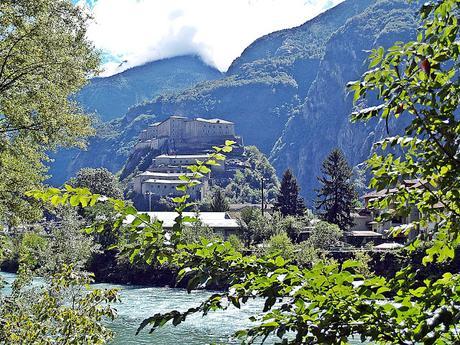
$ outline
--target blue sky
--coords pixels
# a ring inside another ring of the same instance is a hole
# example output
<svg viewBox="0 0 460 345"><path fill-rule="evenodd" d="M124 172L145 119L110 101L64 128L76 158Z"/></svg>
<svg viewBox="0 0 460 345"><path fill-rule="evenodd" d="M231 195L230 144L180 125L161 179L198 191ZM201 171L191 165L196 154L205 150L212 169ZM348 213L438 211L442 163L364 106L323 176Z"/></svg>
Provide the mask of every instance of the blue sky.
<svg viewBox="0 0 460 345"><path fill-rule="evenodd" d="M222 71L226 70L232 61L240 55L244 48L260 36L274 31L299 25L343 0L71 0L91 12L94 18L88 29L88 36L104 54L104 75L110 75L146 62L186 54L198 54L206 62Z"/></svg>

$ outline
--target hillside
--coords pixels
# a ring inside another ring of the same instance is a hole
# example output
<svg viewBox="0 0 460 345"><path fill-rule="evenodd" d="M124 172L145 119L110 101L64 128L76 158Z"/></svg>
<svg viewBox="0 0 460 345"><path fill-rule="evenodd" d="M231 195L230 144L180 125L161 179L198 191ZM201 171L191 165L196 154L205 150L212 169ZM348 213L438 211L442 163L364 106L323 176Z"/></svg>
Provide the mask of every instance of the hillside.
<svg viewBox="0 0 460 345"><path fill-rule="evenodd" d="M369 0L356 0L344 2L297 27L273 32L258 39L246 48L241 55L241 56L234 60L228 70L227 74L236 74L240 72L245 64L251 63L256 61L271 60L278 60L282 63L300 59L321 60L324 55L326 44L332 34L346 22L351 17L361 12L373 2Z"/></svg>
<svg viewBox="0 0 460 345"><path fill-rule="evenodd" d="M345 153L351 164L356 165L365 160L371 152L372 144L386 135L384 123L351 123L349 117L352 111L352 95L348 94L345 85L349 81L358 79L367 69L366 59L368 55L366 51L373 47L390 46L396 41L404 41L415 35L416 24L414 20L415 9L409 11L406 1L379 1L359 15L352 18L330 38L325 49L325 55L318 68L317 75L309 90L303 105L293 113L287 124L283 134L272 151L270 159L279 172L286 167L293 168L302 186L304 195L310 200L314 199L316 185L316 178L320 173L320 166L327 154L335 147L340 147ZM397 129L390 123L390 132L394 133ZM365 107L372 104L361 104L358 106Z"/></svg>
<svg viewBox="0 0 460 345"><path fill-rule="evenodd" d="M202 81L215 79L222 76L218 70L206 64L198 56L181 56L152 62L132 68L118 74L108 77L100 77L92 79L76 96L76 100L81 103L87 112L96 114L105 121L123 116L131 106L153 98L165 92L182 90Z"/></svg>
<svg viewBox="0 0 460 345"><path fill-rule="evenodd" d="M234 61L226 74L220 78L201 82L181 91L168 92L129 109L123 119L118 119L110 125L116 135L99 137L93 140L88 152L80 153L66 165L66 175L70 174L80 167L103 165L115 172L121 169L142 125L175 114L188 116L219 117L236 122L237 132L243 136L245 145L255 145L268 155L280 175L288 166L292 168L299 179L304 196L311 202L320 164L329 151L337 145L343 149L352 164L358 164L368 157L373 142L384 134L384 127L377 123L359 124L350 124L349 117L352 110L352 102L345 89L347 81L358 79L366 69L367 50L380 45L387 46L397 40L405 40L413 34L415 10L404 0L348 0L298 27L272 33L255 41Z"/></svg>
<svg viewBox="0 0 460 345"><path fill-rule="evenodd" d="M81 167L96 167L103 166L114 172L118 171L124 164L140 130L148 124L152 117L142 117L128 123L122 117L130 107L156 96L164 92L179 91L203 81L216 79L222 77L222 73L206 64L198 56L180 56L152 62L132 68L118 74L108 77L94 78L76 95L76 99L88 113L93 113L103 121L109 122L97 124L97 136L90 139L88 150L84 151L73 149L63 150L49 154L54 161L50 165L49 173L51 177L48 182L54 185L60 185L77 172Z"/></svg>
<svg viewBox="0 0 460 345"><path fill-rule="evenodd" d="M155 114L161 116L167 116L174 113L186 116L221 117L236 123L240 134L244 137L246 144L258 146L264 153L269 153L280 136L288 119L294 108L298 107L301 103L316 76L319 64L324 52L326 44L331 34L357 13L359 13L372 2L368 0L354 0L343 3L298 27L272 33L257 40L252 44L233 62L224 78L200 83L184 91L162 95L152 101L131 109L127 114L129 121L142 114Z"/></svg>

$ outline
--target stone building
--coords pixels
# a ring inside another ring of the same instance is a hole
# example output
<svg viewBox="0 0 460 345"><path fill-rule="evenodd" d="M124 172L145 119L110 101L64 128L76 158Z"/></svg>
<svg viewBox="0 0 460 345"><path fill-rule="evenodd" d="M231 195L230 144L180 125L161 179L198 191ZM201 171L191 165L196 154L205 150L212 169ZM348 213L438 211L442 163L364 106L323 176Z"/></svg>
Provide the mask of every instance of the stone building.
<svg viewBox="0 0 460 345"><path fill-rule="evenodd" d="M157 197L164 197L168 196L173 197L183 194L176 190L177 187L187 183L179 178L182 176L193 177L193 173L187 172L186 166L194 164L198 158L194 158L190 155L184 156L169 156L163 155L155 158L159 160L153 164L150 171L146 171L136 176L133 181L133 189L136 193L148 196L153 195ZM207 195L208 187L208 178L205 177L200 180L200 184L189 189L188 193L194 200L201 200ZM204 158L201 156L192 156L199 157Z"/></svg>
<svg viewBox="0 0 460 345"><path fill-rule="evenodd" d="M135 150L141 149L149 151L155 155L146 171L139 174L132 179L132 189L138 195L142 195L151 205L152 199L157 200L161 198L182 195L176 188L186 183L179 177L183 175L193 177L187 167L195 164L199 161L207 161L213 146L222 146L227 139L236 142L232 155L237 156L241 154L243 150L242 139L235 135L235 123L221 119L211 119L195 118L191 119L181 116L172 116L165 120L152 124L146 129L141 132ZM207 196L210 175L202 177L200 184L187 191L194 200L201 200ZM226 176L226 163L221 161L221 165L211 166L213 176Z"/></svg>
<svg viewBox="0 0 460 345"><path fill-rule="evenodd" d="M197 118L191 119L181 116L172 116L165 120L152 124L146 129L142 131L139 137L140 141L135 147L139 149L144 148L149 148L155 150L160 150L166 147L171 151L185 149L192 146L196 149L209 148L213 145L222 145L227 140L233 140L242 146L242 139L235 135L235 127L233 122L228 121L221 119L211 119Z"/></svg>

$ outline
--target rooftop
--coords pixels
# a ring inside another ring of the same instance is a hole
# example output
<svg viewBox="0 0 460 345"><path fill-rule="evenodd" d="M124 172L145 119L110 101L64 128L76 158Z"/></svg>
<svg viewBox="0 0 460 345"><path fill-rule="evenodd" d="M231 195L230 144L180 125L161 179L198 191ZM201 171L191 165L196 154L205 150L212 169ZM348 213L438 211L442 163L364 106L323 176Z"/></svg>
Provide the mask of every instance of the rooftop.
<svg viewBox="0 0 460 345"><path fill-rule="evenodd" d="M207 159L209 156L209 154L188 155L170 155L164 154L156 157L157 158L162 158L181 159Z"/></svg>
<svg viewBox="0 0 460 345"><path fill-rule="evenodd" d="M201 122L203 122L215 124L235 124L232 122L221 119L216 118L212 119L197 118L193 120L195 120Z"/></svg>
<svg viewBox="0 0 460 345"><path fill-rule="evenodd" d="M240 227L237 220L232 218L225 212L202 212L197 215L203 224L212 228L231 228L236 229ZM172 228L175 223L175 219L179 214L176 212L141 212L149 215L152 220L157 219L163 222L163 226L166 228ZM196 212L184 212L183 215L185 217L196 217ZM127 219L127 223L131 223L133 221L134 217L130 215Z"/></svg>
<svg viewBox="0 0 460 345"><path fill-rule="evenodd" d="M348 236L357 237L382 237L383 235L379 233L371 231L350 231L346 233Z"/></svg>
<svg viewBox="0 0 460 345"><path fill-rule="evenodd" d="M178 179L173 180L161 179L149 179L145 181L142 183L153 184L172 184L170 185L186 184L190 182ZM197 182L199 181L193 180Z"/></svg>
<svg viewBox="0 0 460 345"><path fill-rule="evenodd" d="M194 176L194 173L176 173L160 172L146 171L138 175L141 176L146 176L165 177L176 177L185 176L190 177Z"/></svg>
<svg viewBox="0 0 460 345"><path fill-rule="evenodd" d="M403 247L404 246L398 243L393 242L391 243L383 243L379 245L375 246L374 245L374 249L384 249L382 250L391 249L398 249Z"/></svg>

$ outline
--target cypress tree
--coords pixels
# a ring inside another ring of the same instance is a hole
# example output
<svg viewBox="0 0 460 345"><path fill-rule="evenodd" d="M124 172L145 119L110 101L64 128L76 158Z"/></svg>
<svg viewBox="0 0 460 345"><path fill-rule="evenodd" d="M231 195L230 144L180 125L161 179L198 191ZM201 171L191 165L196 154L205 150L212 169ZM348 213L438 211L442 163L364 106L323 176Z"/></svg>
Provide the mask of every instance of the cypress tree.
<svg viewBox="0 0 460 345"><path fill-rule="evenodd" d="M354 225L351 214L355 200L357 196L351 179L352 175L352 170L347 161L343 153L340 149L334 149L323 162L321 171L324 176L318 177L321 187L317 192L317 197L316 208L321 211L321 216L326 221L338 225L342 230L346 230Z"/></svg>
<svg viewBox="0 0 460 345"><path fill-rule="evenodd" d="M229 205L227 200L223 191L219 189L215 192L211 201L211 206L210 204L211 211L216 212L224 212L229 210Z"/></svg>
<svg viewBox="0 0 460 345"><path fill-rule="evenodd" d="M300 190L296 179L293 175L290 169L287 169L283 175L280 190L277 197L277 201L275 203L275 209L279 211L283 216L292 215L303 215L305 211L305 206L304 201L299 194Z"/></svg>

